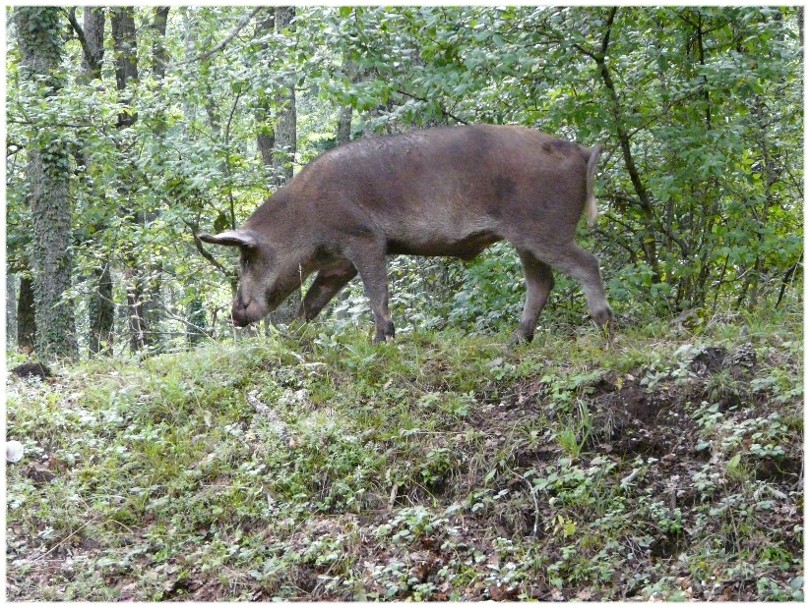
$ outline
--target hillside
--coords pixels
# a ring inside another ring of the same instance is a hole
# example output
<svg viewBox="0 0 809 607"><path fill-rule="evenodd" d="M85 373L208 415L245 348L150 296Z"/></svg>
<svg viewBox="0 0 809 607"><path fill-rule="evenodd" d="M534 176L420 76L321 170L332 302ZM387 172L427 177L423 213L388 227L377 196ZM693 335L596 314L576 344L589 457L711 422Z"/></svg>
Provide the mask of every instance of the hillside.
<svg viewBox="0 0 809 607"><path fill-rule="evenodd" d="M736 315L716 316L687 327L662 322L623 328L611 343L588 326L567 334L541 332L533 344L506 351L504 335L476 338L450 332L402 335L394 342L372 347L364 332L334 332L315 323L291 335L204 345L193 351L137 361L103 360L59 369L50 381L8 379L8 436L24 442L26 457L7 468L7 595L10 600L420 599L669 600L795 600L803 597L803 343L800 311L763 320Z"/></svg>

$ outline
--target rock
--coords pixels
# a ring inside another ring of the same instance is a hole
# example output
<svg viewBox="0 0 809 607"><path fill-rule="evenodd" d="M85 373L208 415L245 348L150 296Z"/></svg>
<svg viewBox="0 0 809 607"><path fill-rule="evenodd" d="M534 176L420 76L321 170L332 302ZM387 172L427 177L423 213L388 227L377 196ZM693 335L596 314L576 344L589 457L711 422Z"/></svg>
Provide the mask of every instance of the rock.
<svg viewBox="0 0 809 607"><path fill-rule="evenodd" d="M744 344L726 360L724 366L730 370L731 374L735 379L739 379L748 375L752 374L755 369L757 362L756 352L752 344L748 342Z"/></svg>
<svg viewBox="0 0 809 607"><path fill-rule="evenodd" d="M692 360L689 366L690 370L700 377L704 377L718 372L722 367L728 352L724 347L718 346L708 346L701 350Z"/></svg>
<svg viewBox="0 0 809 607"><path fill-rule="evenodd" d="M56 478L56 474L55 474L45 466L35 464L35 465L26 471L26 476L32 480L36 486L49 483Z"/></svg>
<svg viewBox="0 0 809 607"><path fill-rule="evenodd" d="M21 378L38 377L42 379L46 379L54 374L52 372L45 364L28 362L11 369L11 373Z"/></svg>
<svg viewBox="0 0 809 607"><path fill-rule="evenodd" d="M12 463L16 463L23 459L24 454L24 450L23 446L21 442L15 440L11 440L6 442L6 456L7 462Z"/></svg>

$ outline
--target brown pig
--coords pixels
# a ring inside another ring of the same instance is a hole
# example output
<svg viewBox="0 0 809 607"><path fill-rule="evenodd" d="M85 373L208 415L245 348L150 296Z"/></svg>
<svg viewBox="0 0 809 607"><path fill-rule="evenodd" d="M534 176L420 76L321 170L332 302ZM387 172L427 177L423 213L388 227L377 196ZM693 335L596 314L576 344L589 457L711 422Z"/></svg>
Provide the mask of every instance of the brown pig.
<svg viewBox="0 0 809 607"><path fill-rule="evenodd" d="M386 255L402 254L472 258L493 243L504 239L515 246L523 266L527 285L527 297L515 338L531 341L541 311L554 284L552 268L571 276L582 285L591 315L599 326L611 325L613 316L606 298L597 259L574 242L577 223L585 208L591 225L598 216L592 187L601 145L589 148L524 127L480 125L431 129L400 135L364 139L336 148L318 157L258 208L242 227L215 235L200 235L204 242L241 248L241 281L232 309L232 320L238 327L257 321L273 310L313 272L318 274L300 305L299 315L307 320L314 318L347 282L359 273L374 314L376 343L394 336L394 326L389 313Z"/></svg>

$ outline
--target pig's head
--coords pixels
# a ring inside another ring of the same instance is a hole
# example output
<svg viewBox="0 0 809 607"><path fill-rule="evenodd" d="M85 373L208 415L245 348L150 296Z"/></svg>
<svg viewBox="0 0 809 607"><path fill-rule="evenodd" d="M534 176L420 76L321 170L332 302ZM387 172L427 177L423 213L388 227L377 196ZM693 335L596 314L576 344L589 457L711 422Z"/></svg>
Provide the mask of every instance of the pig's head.
<svg viewBox="0 0 809 607"><path fill-rule="evenodd" d="M301 281L301 271L299 261L284 255L266 238L254 230L242 228L237 230L229 230L216 235L203 234L199 236L200 240L213 244L239 247L241 271L239 288L232 307L232 320L235 325L242 327L261 319L271 312L288 297L291 292L300 287Z"/></svg>

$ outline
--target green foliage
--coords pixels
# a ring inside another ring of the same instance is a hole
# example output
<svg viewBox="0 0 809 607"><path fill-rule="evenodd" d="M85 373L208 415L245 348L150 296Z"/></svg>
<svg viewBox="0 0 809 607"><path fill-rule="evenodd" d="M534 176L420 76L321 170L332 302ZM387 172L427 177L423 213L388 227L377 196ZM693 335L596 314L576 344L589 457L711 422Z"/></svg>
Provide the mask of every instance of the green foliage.
<svg viewBox="0 0 809 607"><path fill-rule="evenodd" d="M467 327L477 332L491 331L514 323L519 317L525 295L524 281L519 259L511 246L498 243L471 264L457 281L460 285L453 298L453 304L449 314L450 322Z"/></svg>
<svg viewBox="0 0 809 607"><path fill-rule="evenodd" d="M23 171L30 148L55 152L48 169L68 175L74 211L72 220L74 281L64 300L81 312L95 293L99 266L112 267L115 303L123 307L131 283L126 267L141 268L146 297L158 300L162 347L186 347L187 320L215 336L223 334L235 271L233 257L221 251L213 253L225 272L198 254L191 232L211 232L241 224L258 204L272 194L277 176L260 160L255 137L272 131L282 109L283 91L296 87L299 132L295 170L335 144L338 116L345 107L353 110L353 137L463 122L520 123L588 144L605 144L595 193L603 216L587 244L600 258L611 300L618 312L634 318L669 317L694 307L709 315L727 307L771 310L780 297L800 298L802 243L802 55L795 7L298 7L293 26L277 33L260 25L270 12L241 7L180 7L171 9L165 39L151 26L152 8L135 8L140 79L123 92L116 91L114 61L108 45L99 80L81 74L82 48L75 34L67 37L66 11L36 11L30 28L42 28L65 48L60 69L35 81L21 74L21 33L11 28L7 58L8 110L8 256L14 273L29 269L31 217L25 201L31 190ZM403 331L459 326L479 334L515 325L524 298L521 271L511 247L497 246L468 266L445 260L394 260L390 266L393 309ZM580 323L585 313L579 286L559 275L540 329ZM360 287L356 285L330 308L335 326L367 323L368 312ZM164 76L155 75L155 47L162 40L168 59ZM126 317L116 319L116 353L122 349ZM119 114L138 115L130 128L115 129ZM89 325L80 313L78 332L83 341Z"/></svg>

